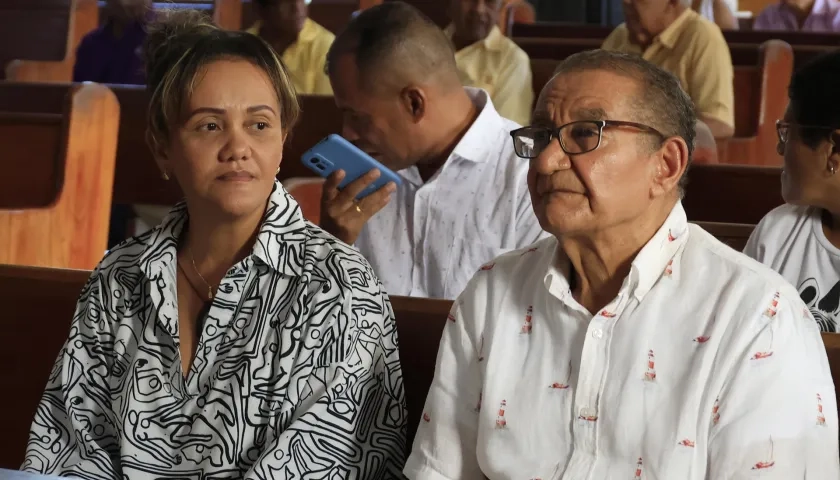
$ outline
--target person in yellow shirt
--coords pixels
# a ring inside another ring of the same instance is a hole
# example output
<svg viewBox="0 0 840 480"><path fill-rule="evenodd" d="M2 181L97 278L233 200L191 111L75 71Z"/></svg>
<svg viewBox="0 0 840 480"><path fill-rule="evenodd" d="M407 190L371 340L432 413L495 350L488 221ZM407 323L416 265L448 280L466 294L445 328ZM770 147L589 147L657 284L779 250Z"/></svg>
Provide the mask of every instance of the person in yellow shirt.
<svg viewBox="0 0 840 480"><path fill-rule="evenodd" d="M466 86L478 87L487 91L496 109L501 116L523 125L529 122L534 99L530 61L526 53L508 38L503 35L497 25L502 0L452 0L450 15L452 23L444 30L451 39L456 51L455 58L462 82Z"/></svg>
<svg viewBox="0 0 840 480"><path fill-rule="evenodd" d="M332 33L308 17L308 0L254 0L254 4L259 20L247 31L262 38L278 52L291 75L296 92L302 94L333 95L329 80L325 72L325 63L326 55L335 37Z"/></svg>
<svg viewBox="0 0 840 480"><path fill-rule="evenodd" d="M690 8L691 0L623 0L626 23L618 26L604 41L602 49L639 54L645 59L677 76L682 86L694 102L699 119L709 127L715 138L728 138L734 134L734 71L728 46L719 27Z"/></svg>

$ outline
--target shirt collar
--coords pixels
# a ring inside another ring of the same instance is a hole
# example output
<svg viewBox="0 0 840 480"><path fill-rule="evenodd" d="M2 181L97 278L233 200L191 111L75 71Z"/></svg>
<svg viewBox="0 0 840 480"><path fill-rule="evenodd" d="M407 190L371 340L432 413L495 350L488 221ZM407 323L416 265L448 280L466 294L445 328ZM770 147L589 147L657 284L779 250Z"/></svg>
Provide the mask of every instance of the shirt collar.
<svg viewBox="0 0 840 480"><path fill-rule="evenodd" d="M687 242L689 232L687 218L681 202L677 202L668 216L659 229L640 251L632 262L629 277L624 280L621 290L625 291L629 289L629 293L639 301L647 294L669 266L678 250ZM551 294L564 301L571 294L568 280L571 268L570 262L557 241L551 257L547 263L548 267L544 280L544 284Z"/></svg>
<svg viewBox="0 0 840 480"><path fill-rule="evenodd" d="M464 87L467 94L479 110L478 116L453 150L452 155L476 163L484 163L492 153L497 153L497 144L493 136L504 136L503 141L510 141L508 137L509 132L505 130L502 118L496 110L487 92L482 89L470 87Z"/></svg>
<svg viewBox="0 0 840 480"><path fill-rule="evenodd" d="M465 48L470 48L476 46L480 46L489 51L500 51L503 47L505 38L498 27L499 26L494 25L491 30L485 38ZM449 24L444 30L444 31L451 41L455 32L455 28L454 24Z"/></svg>
<svg viewBox="0 0 840 480"><path fill-rule="evenodd" d="M308 238L307 225L298 204L285 190L279 181L275 181L272 192L269 196L266 209L250 258L261 262L281 275L290 276L300 276L303 272L306 245ZM157 279L160 272L171 268L176 255L178 240L189 218L186 202L182 201L175 206L160 224L143 237L145 248L139 259L139 266L149 279Z"/></svg>
<svg viewBox="0 0 840 480"><path fill-rule="evenodd" d="M673 48L677 40L681 34L689 20L689 19L699 15L690 8L688 8L676 18L664 31L659 34L657 38L660 44L669 49Z"/></svg>

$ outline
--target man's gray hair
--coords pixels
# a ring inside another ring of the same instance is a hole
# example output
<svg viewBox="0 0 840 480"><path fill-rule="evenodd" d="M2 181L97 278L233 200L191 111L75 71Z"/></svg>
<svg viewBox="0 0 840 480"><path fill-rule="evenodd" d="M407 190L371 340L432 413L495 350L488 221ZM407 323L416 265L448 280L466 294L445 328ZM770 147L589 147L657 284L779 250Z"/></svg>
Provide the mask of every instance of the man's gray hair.
<svg viewBox="0 0 840 480"><path fill-rule="evenodd" d="M697 115L692 100L682 88L676 76L658 67L636 55L600 50L591 50L572 55L559 64L553 75L586 71L601 70L610 72L633 79L637 83L639 94L634 100L637 118L632 119L653 127L667 137L680 137L687 143L690 164L693 154L695 143ZM683 175L679 185L682 193L687 176Z"/></svg>

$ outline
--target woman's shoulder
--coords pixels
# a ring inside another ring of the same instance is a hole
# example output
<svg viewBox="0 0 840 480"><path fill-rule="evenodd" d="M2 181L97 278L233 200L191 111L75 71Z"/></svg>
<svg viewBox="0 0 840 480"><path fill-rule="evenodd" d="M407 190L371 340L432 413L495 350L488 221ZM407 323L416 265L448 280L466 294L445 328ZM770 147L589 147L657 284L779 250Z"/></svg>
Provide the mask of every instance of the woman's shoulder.
<svg viewBox="0 0 840 480"><path fill-rule="evenodd" d="M337 279L355 289L361 288L381 293L381 283L366 258L354 247L343 242L310 221L306 221L307 239L305 257L305 262L312 270L319 270L321 275L327 278Z"/></svg>
<svg viewBox="0 0 840 480"><path fill-rule="evenodd" d="M756 231L765 234L780 231L790 233L793 227L806 221L812 217L815 213L814 207L785 204L774 209L762 218L756 228Z"/></svg>

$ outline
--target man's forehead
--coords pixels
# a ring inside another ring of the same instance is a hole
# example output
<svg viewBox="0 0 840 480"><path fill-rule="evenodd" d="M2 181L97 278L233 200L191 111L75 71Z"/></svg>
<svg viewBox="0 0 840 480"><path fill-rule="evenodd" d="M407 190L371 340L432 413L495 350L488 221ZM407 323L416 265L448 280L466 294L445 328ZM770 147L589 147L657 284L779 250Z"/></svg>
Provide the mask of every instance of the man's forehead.
<svg viewBox="0 0 840 480"><path fill-rule="evenodd" d="M631 82L627 82L626 77L617 78L612 72L596 71L587 71L583 72L572 72L558 75L545 87L538 100L535 110L534 118L556 119L561 116L575 120L597 120L610 118L623 114L622 110L626 104L626 99L634 93L628 86Z"/></svg>

